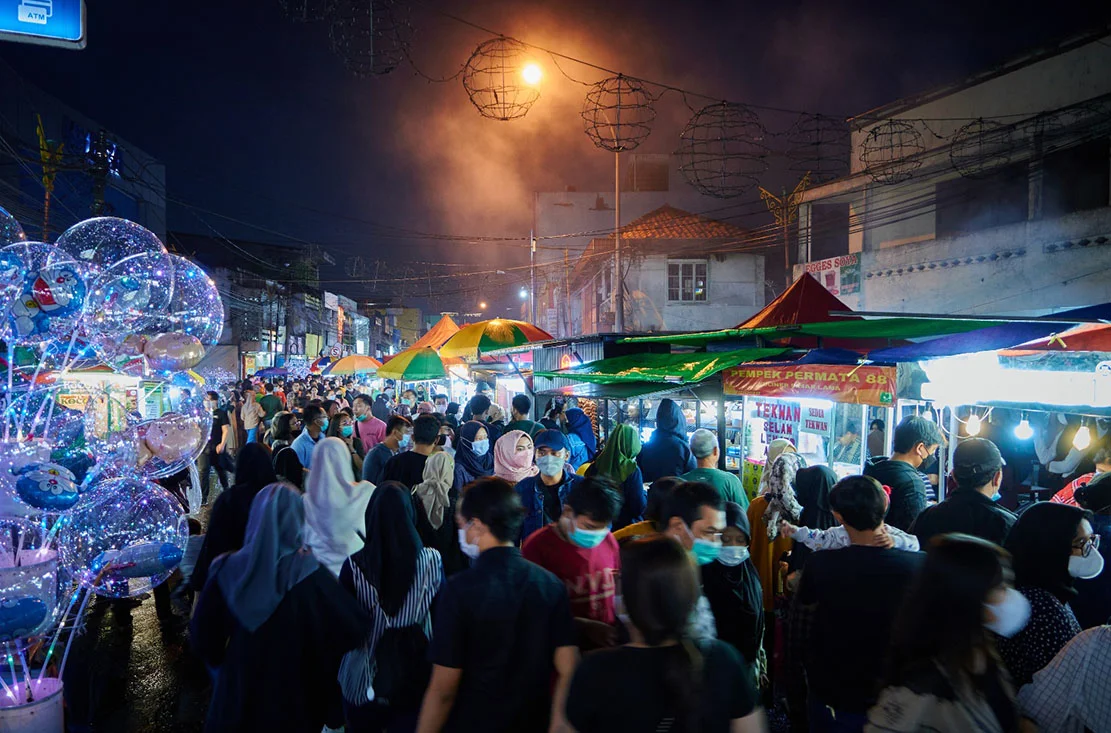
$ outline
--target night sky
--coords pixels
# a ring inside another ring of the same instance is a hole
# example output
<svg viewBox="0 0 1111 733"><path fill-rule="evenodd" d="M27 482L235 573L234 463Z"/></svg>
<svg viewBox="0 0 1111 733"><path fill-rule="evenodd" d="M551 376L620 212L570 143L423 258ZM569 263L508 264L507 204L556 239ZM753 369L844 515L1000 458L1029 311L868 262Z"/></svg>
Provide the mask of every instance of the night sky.
<svg viewBox="0 0 1111 733"><path fill-rule="evenodd" d="M230 0L214 3L89 0L88 48L78 52L3 43L0 55L33 82L166 163L169 195L191 205L285 234L268 233L176 204L170 205L169 228L208 234L208 225L227 236L300 246L303 241L318 242L342 263L353 256L390 263L379 274L402 273L402 263L423 274L430 263L463 263L476 269L527 262L525 243L470 243L399 237L414 231L474 237L528 236L532 190L610 188L613 161L584 136L579 115L586 88L564 77L547 55L536 55L545 72L540 100L522 121L498 122L484 119L473 109L459 81L431 84L405 64L385 78L354 78L330 50L327 24L294 24L284 17L276 0ZM455 3L413 4L413 60L428 76L452 75L487 35L434 12L444 9L486 27L617 70L738 102L848 116L991 66L1029 48L1107 21L1109 10L1044 2L849 2L841 0L772 3L629 0L548 2L495 0ZM690 112L679 96L672 93L659 102L657 124L639 152L670 153ZM438 307L465 310L479 297L500 297L481 277L465 277L433 285ZM592 83L608 75L573 63L560 62L566 75ZM790 122L769 114L764 123L773 130ZM405 296L427 295L428 284L408 287ZM367 294L355 286L330 284L354 296ZM740 224L764 225L767 214ZM340 268L325 277L346 278Z"/></svg>

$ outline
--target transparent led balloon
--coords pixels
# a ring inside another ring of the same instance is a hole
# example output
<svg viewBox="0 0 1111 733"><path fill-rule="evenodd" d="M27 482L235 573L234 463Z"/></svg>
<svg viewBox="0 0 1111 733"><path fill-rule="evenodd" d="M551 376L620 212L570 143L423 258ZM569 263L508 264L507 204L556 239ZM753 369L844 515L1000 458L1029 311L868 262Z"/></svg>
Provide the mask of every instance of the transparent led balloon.
<svg viewBox="0 0 1111 733"><path fill-rule="evenodd" d="M138 258L151 253L166 255L166 248L154 233L136 223L116 217L100 217L86 220L72 226L59 236L56 245L64 250L74 258L94 271L101 272L130 259Z"/></svg>
<svg viewBox="0 0 1111 733"><path fill-rule="evenodd" d="M100 595L119 598L139 595L166 580L181 561L188 536L188 523L181 506L173 496L153 482L131 478L118 478L106 482L105 499L70 515L61 531L59 542L63 564L75 574L83 585Z"/></svg>
<svg viewBox="0 0 1111 733"><path fill-rule="evenodd" d="M26 235L22 227L16 219L5 209L0 206L0 246L4 246L10 244L26 240Z"/></svg>
<svg viewBox="0 0 1111 733"><path fill-rule="evenodd" d="M40 635L52 625L58 602L58 563L57 552L49 548L41 525L15 517L0 517L0 643Z"/></svg>
<svg viewBox="0 0 1111 733"><path fill-rule="evenodd" d="M87 293L83 267L61 248L45 243L24 242L10 245L0 250L8 260L14 252L22 262L22 280L15 285L16 291L10 302L5 304L4 316L0 323L0 338L19 344L39 343L53 339L70 339L82 316Z"/></svg>
<svg viewBox="0 0 1111 733"><path fill-rule="evenodd" d="M126 402L126 396L113 389L94 390L85 402L83 415L85 443L88 450L98 458L98 467L113 469L113 476L119 471L134 471L137 462L138 448L137 427L143 420ZM90 476L84 483L88 491L90 480ZM103 469L96 474L103 474Z"/></svg>
<svg viewBox="0 0 1111 733"><path fill-rule="evenodd" d="M148 337L159 333L176 333L197 338L205 348L218 344L224 323L224 308L216 285L200 267L186 259L175 255L170 255L174 268L174 283L172 299L168 308L151 326Z"/></svg>
<svg viewBox="0 0 1111 733"><path fill-rule="evenodd" d="M137 469L144 476L157 479L171 476L185 469L197 459L204 450L211 428L211 414L184 414L169 412L149 421L145 421L137 427L138 445Z"/></svg>
<svg viewBox="0 0 1111 733"><path fill-rule="evenodd" d="M84 329L102 359L109 363L138 356L142 349L142 344L134 343L134 334L152 334L171 305L174 286L174 265L170 255L160 252L149 252L133 256L101 269L91 281L86 306Z"/></svg>

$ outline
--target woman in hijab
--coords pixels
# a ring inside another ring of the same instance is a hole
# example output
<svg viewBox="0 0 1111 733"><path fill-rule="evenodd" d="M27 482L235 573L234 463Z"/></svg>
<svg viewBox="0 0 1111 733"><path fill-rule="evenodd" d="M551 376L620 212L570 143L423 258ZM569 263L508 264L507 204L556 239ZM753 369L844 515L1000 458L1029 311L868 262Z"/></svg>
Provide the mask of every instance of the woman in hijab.
<svg viewBox="0 0 1111 733"><path fill-rule="evenodd" d="M422 482L413 487L412 492L414 500L417 531L424 546L439 551L447 575L453 574L466 566L459 548L456 528L454 523L455 509L459 491L454 488L455 462L447 452L436 452L431 455L425 463Z"/></svg>
<svg viewBox="0 0 1111 733"><path fill-rule="evenodd" d="M593 461L597 453L597 440L590 419L581 408L571 408L565 411L567 427L567 437L570 448L570 455L569 462L577 472L583 464Z"/></svg>
<svg viewBox="0 0 1111 733"><path fill-rule="evenodd" d="M514 430L506 433L497 440L494 447L494 475L504 479L515 485L520 481L526 478L538 474L538 469L534 462L535 447L532 438L524 431Z"/></svg>
<svg viewBox="0 0 1111 733"><path fill-rule="evenodd" d="M251 506L243 548L214 560L192 618L190 635L196 652L209 667L218 668L205 729L209 733L251 730L279 730L297 733L318 733L324 725L336 727L342 724L341 700L335 683L343 655L364 642L371 620L354 600L302 545L305 513L302 497L290 487L274 483L256 494ZM296 660L296 664L275 664L276 649L286 660Z"/></svg>
<svg viewBox="0 0 1111 733"><path fill-rule="evenodd" d="M341 439L329 437L319 442L313 449L312 462L305 498L306 527L305 542L323 566L334 574L338 574L346 558L363 546L365 533L364 514L374 488L373 484L363 481L356 482L352 471L349 448Z"/></svg>
<svg viewBox="0 0 1111 733"><path fill-rule="evenodd" d="M777 593L782 594L783 590L779 570L779 562L792 548L792 540L776 532L774 538L769 537L768 526L765 520L765 515L769 507L768 482L773 466L784 454L796 452L790 440L776 439L769 443L758 495L750 503L747 514L751 530L750 541L750 555L760 578L764 599L765 612L771 615L774 611L774 603Z"/></svg>
<svg viewBox="0 0 1111 733"><path fill-rule="evenodd" d="M1075 578L1095 578L1103 567L1090 522L1091 513L1078 507L1043 501L1031 506L1020 515L1007 538L1006 547L1012 554L1016 588L1030 603L1030 622L1024 629L1012 637L998 639L999 651L1017 687L1031 682L1034 673L1045 667L1053 658L1082 629L1068 603L1076 596Z"/></svg>
<svg viewBox="0 0 1111 733"><path fill-rule="evenodd" d="M271 461L270 451L258 442L245 445L238 458L235 476L236 480L232 487L218 496L213 505L207 531L190 580L190 587L198 592L204 588L212 561L224 552L234 552L242 547L253 499L264 487L277 481Z"/></svg>
<svg viewBox="0 0 1111 733"><path fill-rule="evenodd" d="M703 592L710 604L717 628L718 638L733 645L749 664L756 665L764 633L764 616L760 580L749 556L750 530L748 520L740 505L733 502L725 502L726 527L722 535L722 551L717 560L701 567Z"/></svg>
<svg viewBox="0 0 1111 733"><path fill-rule="evenodd" d="M810 529L821 530L828 529L839 524L833 516L829 500L830 492L838 480L837 475L827 466L820 465L802 469L797 472L795 490L797 499L802 508L799 524ZM793 547L789 564L789 573L801 570L812 551L800 542L796 542Z"/></svg>
<svg viewBox="0 0 1111 733"><path fill-rule="evenodd" d="M589 476L599 475L609 478L621 487L624 501L620 514L613 524L612 530L616 531L628 525L642 521L647 499L641 470L636 460L641 448L639 435L633 426L623 423L617 425L586 473Z"/></svg>
<svg viewBox="0 0 1111 733"><path fill-rule="evenodd" d="M690 448L686 428L686 418L679 406L673 400L666 398L659 403L656 415L656 428L648 442L640 453L637 459L645 481L650 482L665 476L680 476L693 470L698 466Z"/></svg>
<svg viewBox="0 0 1111 733"><path fill-rule="evenodd" d="M344 562L339 578L340 585L349 591L374 620L365 628L370 635L364 646L347 653L339 672L347 731L353 733L364 731L413 730L431 670L424 653L431 633L430 606L442 586L444 575L439 552L422 544L415 525L414 504L403 484L390 481L377 488L366 510L366 544ZM377 659L378 644L387 628L393 630L394 636L388 655L404 650L409 660ZM446 455L439 452L428 459L428 464ZM380 676L378 672L389 667L390 678Z"/></svg>
<svg viewBox="0 0 1111 733"><path fill-rule="evenodd" d="M458 491L468 484L480 478L493 475L494 469L494 460L486 427L482 422L472 420L465 423L459 428L459 439L456 449L453 487Z"/></svg>

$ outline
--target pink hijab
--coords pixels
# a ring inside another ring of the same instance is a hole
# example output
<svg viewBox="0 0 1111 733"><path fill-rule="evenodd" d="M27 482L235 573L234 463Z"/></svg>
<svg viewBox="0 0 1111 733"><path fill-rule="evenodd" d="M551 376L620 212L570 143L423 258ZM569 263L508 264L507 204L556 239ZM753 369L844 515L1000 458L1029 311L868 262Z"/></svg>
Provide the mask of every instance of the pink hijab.
<svg viewBox="0 0 1111 733"><path fill-rule="evenodd" d="M532 444L528 450L517 451L517 444L522 436L528 438L531 444L531 439L525 431L515 430L506 433L495 442L494 449L494 474L514 484L526 478L538 474L538 469L533 460L536 447Z"/></svg>

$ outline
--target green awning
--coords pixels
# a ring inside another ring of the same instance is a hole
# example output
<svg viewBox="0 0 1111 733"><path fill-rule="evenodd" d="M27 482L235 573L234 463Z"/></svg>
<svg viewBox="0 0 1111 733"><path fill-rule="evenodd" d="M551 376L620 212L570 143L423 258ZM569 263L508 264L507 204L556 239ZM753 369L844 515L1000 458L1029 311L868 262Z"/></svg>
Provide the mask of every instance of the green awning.
<svg viewBox="0 0 1111 733"><path fill-rule="evenodd" d="M677 385L694 384L704 380L720 371L748 362L778 357L789 350L781 348L749 349L718 353L663 354L657 353L636 354L600 360L572 368L551 372L536 372L535 376L554 378L564 378L598 384L608 384L645 382Z"/></svg>
<svg viewBox="0 0 1111 733"><path fill-rule="evenodd" d="M763 337L770 340L797 336L826 337L844 339L885 339L902 340L933 337L969 332L984 328L1000 325L1006 321L990 320L959 320L939 318L907 318L897 317L850 320L748 329L725 329L716 331L669 335L622 338L621 343L668 343L680 345L697 346L712 342L752 337Z"/></svg>

